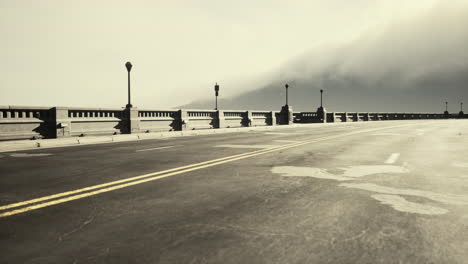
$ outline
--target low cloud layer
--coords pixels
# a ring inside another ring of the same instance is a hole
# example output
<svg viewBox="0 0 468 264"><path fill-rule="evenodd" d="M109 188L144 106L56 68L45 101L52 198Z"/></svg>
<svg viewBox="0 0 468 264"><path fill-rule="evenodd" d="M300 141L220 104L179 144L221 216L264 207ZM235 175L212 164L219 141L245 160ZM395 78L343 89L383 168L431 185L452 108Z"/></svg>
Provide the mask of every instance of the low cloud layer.
<svg viewBox="0 0 468 264"><path fill-rule="evenodd" d="M438 112L444 111L444 101L449 101L450 110L454 112L459 110L459 104L464 98L468 103L468 54L465 49L468 45L468 1L442 1L417 17L394 21L386 26L370 30L359 38L349 43L318 48L283 65L258 89L221 101L222 108L227 109L252 108L257 109L279 109L284 103L284 83L290 83L290 103L295 110L312 111L316 109L319 103L319 89L326 90L325 104L330 111L405 111ZM201 102L188 105L192 107L211 107L211 102Z"/></svg>

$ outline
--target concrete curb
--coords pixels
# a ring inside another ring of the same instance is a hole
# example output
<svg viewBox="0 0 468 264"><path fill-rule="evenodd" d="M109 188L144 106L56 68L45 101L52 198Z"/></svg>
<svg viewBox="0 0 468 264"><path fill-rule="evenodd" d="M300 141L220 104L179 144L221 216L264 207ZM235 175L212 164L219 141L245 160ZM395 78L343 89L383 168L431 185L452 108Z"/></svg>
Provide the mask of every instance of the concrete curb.
<svg viewBox="0 0 468 264"><path fill-rule="evenodd" d="M290 128L317 126L328 126L335 125L344 126L353 124L353 122L347 123L325 123L299 124L275 126L247 127L233 128L210 129L200 130L165 132L131 134L126 134L110 136L95 136L77 137L54 139L25 140L0 142L0 152L8 152L24 150L42 149L83 145L100 144L141 140L155 139L181 137L213 134L236 133L255 131L263 131L278 130ZM372 123L370 122L361 122L364 123Z"/></svg>

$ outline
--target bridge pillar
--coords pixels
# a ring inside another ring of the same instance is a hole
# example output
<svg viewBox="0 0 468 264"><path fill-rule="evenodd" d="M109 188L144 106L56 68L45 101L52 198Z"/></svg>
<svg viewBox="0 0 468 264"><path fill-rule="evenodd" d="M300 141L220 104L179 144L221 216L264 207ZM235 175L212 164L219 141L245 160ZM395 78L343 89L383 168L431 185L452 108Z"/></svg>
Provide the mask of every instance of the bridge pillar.
<svg viewBox="0 0 468 264"><path fill-rule="evenodd" d="M331 117L329 121L330 122L334 123L335 122L336 114L337 113L333 112L329 114L332 116Z"/></svg>
<svg viewBox="0 0 468 264"><path fill-rule="evenodd" d="M54 134L55 134L54 138L66 137L71 136L71 123L68 114L68 108L60 107L54 107L52 110L52 115L55 120L52 124L53 128L52 129Z"/></svg>
<svg viewBox="0 0 468 264"><path fill-rule="evenodd" d="M182 131L189 130L189 124L187 110L181 109L179 111L179 130Z"/></svg>
<svg viewBox="0 0 468 264"><path fill-rule="evenodd" d="M319 120L319 123L327 123L327 112L325 108L321 106L317 110L317 116Z"/></svg>
<svg viewBox="0 0 468 264"><path fill-rule="evenodd" d="M247 121L246 119L247 122L246 123L248 127L252 127L253 125L253 115L251 110L248 110L246 113L246 117Z"/></svg>
<svg viewBox="0 0 468 264"><path fill-rule="evenodd" d="M126 120L127 129L127 133L129 134L136 133L140 132L140 122L137 108L131 107L126 107L124 111L124 116Z"/></svg>
<svg viewBox="0 0 468 264"><path fill-rule="evenodd" d="M271 111L270 114L270 125L272 126L276 126L276 116L274 111Z"/></svg>
<svg viewBox="0 0 468 264"><path fill-rule="evenodd" d="M222 110L218 110L216 113L216 119L215 126L213 127L218 128L224 128L225 126L225 122L224 111Z"/></svg>
<svg viewBox="0 0 468 264"><path fill-rule="evenodd" d="M445 111L444 114L444 118L449 118L450 116L449 112L447 111Z"/></svg>
<svg viewBox="0 0 468 264"><path fill-rule="evenodd" d="M292 108L288 105L286 105L282 107L280 114L280 124L283 125L289 125L293 124L293 118L294 120L293 112Z"/></svg>

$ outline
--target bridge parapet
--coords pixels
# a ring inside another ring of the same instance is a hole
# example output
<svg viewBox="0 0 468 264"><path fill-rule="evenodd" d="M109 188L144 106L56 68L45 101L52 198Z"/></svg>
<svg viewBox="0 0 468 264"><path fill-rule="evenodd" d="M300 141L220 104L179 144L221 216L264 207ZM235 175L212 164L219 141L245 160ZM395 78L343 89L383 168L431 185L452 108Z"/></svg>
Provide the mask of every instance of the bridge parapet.
<svg viewBox="0 0 468 264"><path fill-rule="evenodd" d="M50 121L54 120L49 107L39 107L17 106L0 106L0 140L19 139L42 138L52 137L51 135L54 128Z"/></svg>
<svg viewBox="0 0 468 264"><path fill-rule="evenodd" d="M251 125L254 126L267 126L272 124L272 116L271 111L252 111L252 121Z"/></svg>
<svg viewBox="0 0 468 264"><path fill-rule="evenodd" d="M50 109L55 117L56 137L71 136L81 136L93 134L93 135L102 134L119 134L127 132L123 123L124 123L126 119L123 110L118 108L98 108L57 107Z"/></svg>
<svg viewBox="0 0 468 264"><path fill-rule="evenodd" d="M176 110L155 110L143 109L138 111L138 122L139 132L163 132L170 131L181 130L181 122L180 111Z"/></svg>
<svg viewBox="0 0 468 264"><path fill-rule="evenodd" d="M224 115L220 115L220 119L221 119L225 122L220 122L224 125L220 125L219 128L230 128L241 127L246 126L247 120L247 113L246 111L236 110L224 110Z"/></svg>
<svg viewBox="0 0 468 264"><path fill-rule="evenodd" d="M284 111L224 110L183 109L178 110L170 109L107 108L49 107L0 106L0 140L32 139L107 134L158 132L204 129L225 128L256 126L265 126L295 123L353 122L389 120L431 119L454 118L468 118L468 115L458 113L454 114L438 113L403 113L393 112L389 113L371 112L367 113L359 112L295 112L289 107L289 112Z"/></svg>

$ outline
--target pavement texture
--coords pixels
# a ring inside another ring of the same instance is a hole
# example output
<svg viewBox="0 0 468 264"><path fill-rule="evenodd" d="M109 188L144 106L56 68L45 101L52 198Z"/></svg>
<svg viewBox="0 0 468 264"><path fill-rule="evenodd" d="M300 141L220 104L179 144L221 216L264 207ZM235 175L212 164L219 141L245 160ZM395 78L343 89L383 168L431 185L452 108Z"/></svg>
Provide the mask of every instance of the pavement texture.
<svg viewBox="0 0 468 264"><path fill-rule="evenodd" d="M0 153L0 263L468 263L468 120L411 120L315 125L224 134L212 134L189 137L163 138L99 144L5 152Z"/></svg>

